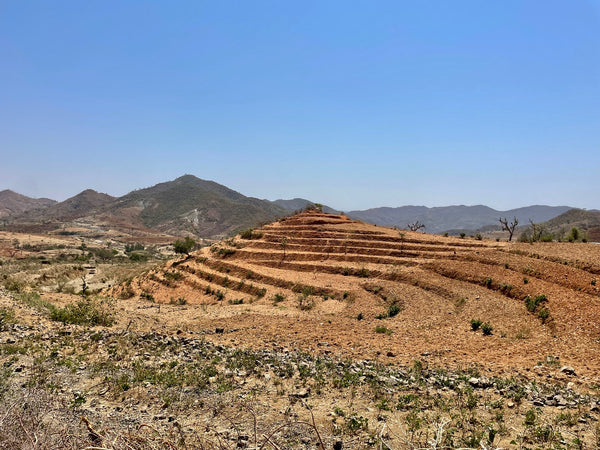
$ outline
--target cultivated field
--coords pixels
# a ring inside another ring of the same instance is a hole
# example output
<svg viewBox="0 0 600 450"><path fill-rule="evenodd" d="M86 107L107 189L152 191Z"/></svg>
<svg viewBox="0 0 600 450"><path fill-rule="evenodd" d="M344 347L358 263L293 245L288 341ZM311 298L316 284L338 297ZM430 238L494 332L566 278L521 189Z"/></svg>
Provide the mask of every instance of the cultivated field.
<svg viewBox="0 0 600 450"><path fill-rule="evenodd" d="M94 265L97 295L83 295L77 290L89 274L73 274L59 290L58 275L40 276L66 262L26 266L6 249L2 267L5 279L0 308L4 315L0 337L4 368L0 390L7 413L0 417L0 428L15 434L14 441L0 438L3 448L55 447L146 448L375 448L595 448L599 445L600 345L600 297L596 281L600 274L600 247L593 244L547 243L528 244L444 237L368 225L340 216L307 211L165 263L120 261Z"/></svg>

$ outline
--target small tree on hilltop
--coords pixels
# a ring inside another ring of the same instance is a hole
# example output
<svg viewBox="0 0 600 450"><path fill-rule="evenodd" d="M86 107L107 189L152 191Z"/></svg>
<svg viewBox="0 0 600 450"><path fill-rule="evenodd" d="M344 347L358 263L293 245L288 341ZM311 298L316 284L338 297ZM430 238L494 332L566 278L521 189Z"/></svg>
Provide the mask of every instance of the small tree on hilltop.
<svg viewBox="0 0 600 450"><path fill-rule="evenodd" d="M189 237L184 238L186 239L180 240L176 240L173 246L175 253L189 255L190 251L196 246L196 241Z"/></svg>
<svg viewBox="0 0 600 450"><path fill-rule="evenodd" d="M508 241L510 242L512 239L515 229L518 224L518 221L516 217L514 217L514 221L509 223L507 219L505 218L499 218L499 222L501 223L502 227L502 229L508 231L509 233L509 237Z"/></svg>
<svg viewBox="0 0 600 450"><path fill-rule="evenodd" d="M425 224L420 223L418 220L415 222L407 225L410 231L418 231L419 229L423 229L425 228Z"/></svg>

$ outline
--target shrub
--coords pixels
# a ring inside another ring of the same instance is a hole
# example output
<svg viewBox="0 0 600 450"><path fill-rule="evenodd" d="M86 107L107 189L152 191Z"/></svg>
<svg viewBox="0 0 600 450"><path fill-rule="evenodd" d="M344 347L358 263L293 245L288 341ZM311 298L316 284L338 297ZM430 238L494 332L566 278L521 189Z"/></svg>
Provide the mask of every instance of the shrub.
<svg viewBox="0 0 600 450"><path fill-rule="evenodd" d="M462 233L461 231L460 236L461 239L465 237L466 235L463 231Z"/></svg>
<svg viewBox="0 0 600 450"><path fill-rule="evenodd" d="M549 316L549 310L547 308L543 308L538 311L538 316L542 321L542 323L545 323Z"/></svg>
<svg viewBox="0 0 600 450"><path fill-rule="evenodd" d="M0 331L3 331L5 327L8 323L12 323L14 319L14 315L13 311L5 309L0 309Z"/></svg>
<svg viewBox="0 0 600 450"><path fill-rule="evenodd" d="M273 302L275 303L279 303L285 300L285 296L279 293L278 293L273 296Z"/></svg>
<svg viewBox="0 0 600 450"><path fill-rule="evenodd" d="M401 312L401 309L399 305L394 303L395 304L390 305L388 309L388 317L393 317L397 315L397 314Z"/></svg>
<svg viewBox="0 0 600 450"><path fill-rule="evenodd" d="M499 285L499 289L502 293L507 295L510 294L510 293L513 288L514 287L510 284L506 283L500 283Z"/></svg>
<svg viewBox="0 0 600 450"><path fill-rule="evenodd" d="M492 288L493 280L491 277L486 277L488 278L484 278L482 282L484 286L490 289Z"/></svg>
<svg viewBox="0 0 600 450"><path fill-rule="evenodd" d="M392 334L392 330L389 329L384 326L378 326L376 327L375 328L375 332L378 333L382 334L384 333L388 335Z"/></svg>
<svg viewBox="0 0 600 450"><path fill-rule="evenodd" d="M493 328L490 324L486 322L481 325L481 328L484 335L491 335L493 330Z"/></svg>
<svg viewBox="0 0 600 450"><path fill-rule="evenodd" d="M69 323L72 324L96 326L94 325L111 326L115 321L114 316L103 303L90 299L81 299L75 303L67 305L63 308L54 308L49 315L52 320L59 321L65 324Z"/></svg>
<svg viewBox="0 0 600 450"><path fill-rule="evenodd" d="M470 323L472 331L477 331L481 326L482 325L482 321L479 319L471 319Z"/></svg>
<svg viewBox="0 0 600 450"><path fill-rule="evenodd" d="M173 246L175 253L189 255L190 251L196 246L196 241L189 237L184 238L186 239L180 240L176 240Z"/></svg>
<svg viewBox="0 0 600 450"><path fill-rule="evenodd" d="M546 302L547 300L546 296L542 294L537 296L533 298L529 295L526 296L524 300L527 310L531 312L535 312L540 304Z"/></svg>
<svg viewBox="0 0 600 450"><path fill-rule="evenodd" d="M250 240L255 239L259 239L263 237L263 233L255 231L254 231L253 227L248 229L244 230L240 233L240 237L243 239Z"/></svg>
<svg viewBox="0 0 600 450"><path fill-rule="evenodd" d="M146 292L142 292L139 297L147 300L151 302L154 302L154 296L151 294Z"/></svg>

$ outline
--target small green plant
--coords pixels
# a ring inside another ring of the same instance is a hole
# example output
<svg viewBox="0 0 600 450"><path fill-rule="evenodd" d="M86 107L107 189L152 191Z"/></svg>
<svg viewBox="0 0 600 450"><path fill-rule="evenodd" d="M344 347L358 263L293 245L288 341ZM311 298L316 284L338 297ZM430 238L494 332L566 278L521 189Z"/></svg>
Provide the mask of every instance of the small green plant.
<svg viewBox="0 0 600 450"><path fill-rule="evenodd" d="M387 312L388 317L393 317L400 313L401 311L401 307L397 304L394 303L388 307L388 314Z"/></svg>
<svg viewBox="0 0 600 450"><path fill-rule="evenodd" d="M463 239L465 238L466 234L463 232L460 233L460 238Z"/></svg>
<svg viewBox="0 0 600 450"><path fill-rule="evenodd" d="M534 426L536 422L536 414L534 409L529 409L526 413L524 423L527 426Z"/></svg>
<svg viewBox="0 0 600 450"><path fill-rule="evenodd" d="M364 418L364 417L354 414L346 418L345 423L345 427L350 433L355 434L361 431L368 431L368 418Z"/></svg>
<svg viewBox="0 0 600 450"><path fill-rule="evenodd" d="M279 303L284 301L285 300L285 296L282 294L278 293L273 296L273 303Z"/></svg>
<svg viewBox="0 0 600 450"><path fill-rule="evenodd" d="M154 296L151 294L146 292L142 292L140 295L140 298L145 299L151 302L154 302Z"/></svg>
<svg viewBox="0 0 600 450"><path fill-rule="evenodd" d="M79 407L84 404L87 400L85 394L84 394L80 392L75 392L73 395L74 397L70 405L72 409L75 409Z"/></svg>
<svg viewBox="0 0 600 450"><path fill-rule="evenodd" d="M472 331L478 331L482 324L482 321L479 319L471 319L470 323Z"/></svg>
<svg viewBox="0 0 600 450"><path fill-rule="evenodd" d="M492 334L493 328L488 322L481 324L481 329L483 333L483 334L487 336Z"/></svg>
<svg viewBox="0 0 600 450"><path fill-rule="evenodd" d="M529 281L527 277L523 277L523 284L528 284Z"/></svg>
<svg viewBox="0 0 600 450"><path fill-rule="evenodd" d="M384 326L376 326L375 328L375 332L381 334L385 334L389 335L393 333L393 331L389 329Z"/></svg>
<svg viewBox="0 0 600 450"><path fill-rule="evenodd" d="M540 304L545 303L547 300L546 296L543 294L532 298L529 294L524 299L526 307L529 312L535 312Z"/></svg>
<svg viewBox="0 0 600 450"><path fill-rule="evenodd" d="M500 283L499 285L499 289L503 294L508 295L512 291L513 287L511 284L505 283Z"/></svg>
<svg viewBox="0 0 600 450"><path fill-rule="evenodd" d="M364 316L362 312L361 312L356 316L358 317L356 317L358 321L360 321L364 319Z"/></svg>
<svg viewBox="0 0 600 450"><path fill-rule="evenodd" d="M8 310L3 308L1 309L0 310L0 331L4 330L4 329L8 324L13 322L14 320L14 313L12 310Z"/></svg>
<svg viewBox="0 0 600 450"><path fill-rule="evenodd" d="M543 308L538 311L538 317L541 319L542 323L545 323L549 317L550 314L548 309L547 308Z"/></svg>
<svg viewBox="0 0 600 450"><path fill-rule="evenodd" d="M229 300L229 304L234 305L239 305L244 303L244 302L243 298L239 299L235 299Z"/></svg>
<svg viewBox="0 0 600 450"><path fill-rule="evenodd" d="M492 288L493 280L491 277L487 277L483 279L482 283L486 288L490 289Z"/></svg>
<svg viewBox="0 0 600 450"><path fill-rule="evenodd" d="M596 286L596 279L592 279L590 284L593 286Z"/></svg>

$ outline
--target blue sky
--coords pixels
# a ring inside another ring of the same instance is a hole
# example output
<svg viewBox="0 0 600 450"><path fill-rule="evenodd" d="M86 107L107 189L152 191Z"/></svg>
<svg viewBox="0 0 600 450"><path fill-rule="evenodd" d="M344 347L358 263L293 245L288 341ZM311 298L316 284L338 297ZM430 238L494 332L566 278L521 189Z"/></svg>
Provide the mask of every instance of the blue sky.
<svg viewBox="0 0 600 450"><path fill-rule="evenodd" d="M30 196L63 200L89 187L115 196L189 173L221 183L246 195L269 199L303 197L347 211L378 206L484 204L500 209L543 204L600 208L600 2L571 0L435 1L108 1L0 1L0 190L8 188Z"/></svg>

